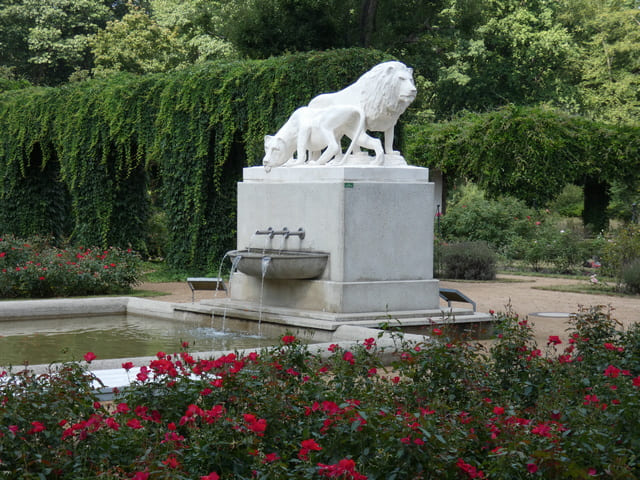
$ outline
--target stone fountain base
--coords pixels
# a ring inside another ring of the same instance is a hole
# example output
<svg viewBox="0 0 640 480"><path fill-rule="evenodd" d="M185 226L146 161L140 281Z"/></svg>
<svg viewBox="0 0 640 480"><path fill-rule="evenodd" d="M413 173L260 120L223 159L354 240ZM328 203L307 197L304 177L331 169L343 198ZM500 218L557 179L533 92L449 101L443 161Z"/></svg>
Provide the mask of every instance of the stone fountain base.
<svg viewBox="0 0 640 480"><path fill-rule="evenodd" d="M353 314L370 316L369 312L425 312L439 309L438 280L433 278L433 253L434 185L428 181L428 169L408 166L326 166L279 167L268 173L261 166L244 169L243 182L238 184L238 219L237 242L238 249L279 251L329 252L327 266L318 278L301 280L283 280L234 272L230 281L230 295L233 302L261 305L263 311L273 308L285 308L331 314ZM268 235L263 232L294 232L304 229L304 236Z"/></svg>
<svg viewBox="0 0 640 480"><path fill-rule="evenodd" d="M428 181L428 169L404 166L346 166L305 166L273 169L269 174L261 167L244 169L244 181L238 185L238 252L252 258L249 265L242 266L243 272L232 273L229 288L230 298L205 300L197 304L179 306L187 314L210 316L215 327L263 331L273 325L283 326L295 333L298 329L311 329L317 332L330 332L344 325L379 328L384 325L411 333L429 334L434 324L462 324L466 328L490 328L492 316L469 309L442 307L439 295L439 281L433 278L433 225L435 213L434 185ZM280 270L261 272L262 260L269 256L268 265L280 264L284 270L287 257L296 252L323 252L329 254L324 269L313 279L301 279L297 270L289 280ZM286 235L299 231L301 235Z"/></svg>
<svg viewBox="0 0 640 480"><path fill-rule="evenodd" d="M258 305L290 308L335 314L336 319L342 314L361 314L365 312L379 312L428 311L438 307L439 303L438 292L438 279L408 280L356 281L306 280L302 281L268 280L262 282L261 278L253 277L238 272L233 274L230 291L231 299L235 301L249 302Z"/></svg>
<svg viewBox="0 0 640 480"><path fill-rule="evenodd" d="M252 257L250 264L242 267L244 272L231 273L228 299L203 300L200 304L181 305L185 313L211 316L214 326L224 328L234 324L243 331L275 325L285 326L293 331L306 328L318 331L332 331L342 325L377 327L386 325L428 334L433 324L490 324L491 315L477 313L469 309L440 307L439 281L433 278L433 224L436 211L434 203L434 184L428 181L428 169L408 166L329 166L277 167L268 173L261 167L245 168L243 182L238 184L238 215L237 252ZM301 279L298 270L289 280L281 270L260 272L263 257L271 257L267 264L285 266L286 258L297 252L322 252L329 254L324 269L313 279Z"/></svg>
<svg viewBox="0 0 640 480"><path fill-rule="evenodd" d="M350 326L399 330L403 332L429 336L434 326L448 325L472 333L475 338L486 338L492 333L494 317L486 313L475 312L471 309L442 307L426 310L408 310L350 313L337 313L284 307L262 306L258 303L219 298L208 300L203 300L197 304L182 304L175 306L176 310L195 317L204 316L211 319L212 327L223 330L228 329L264 335L285 329L294 335L310 335L317 339L330 339L333 332L343 326Z"/></svg>
<svg viewBox="0 0 640 480"><path fill-rule="evenodd" d="M229 299L202 300L198 305L182 304L179 309L194 311L201 311L215 316L256 321L260 320L267 323L284 324L302 327L309 327L332 330L341 325L350 325L377 328L384 324L391 326L417 326L464 323L491 322L493 317L486 313L475 312L471 309L461 308L438 308L426 310L408 310L350 313L338 313L283 307L262 306L258 303L246 302L240 302Z"/></svg>

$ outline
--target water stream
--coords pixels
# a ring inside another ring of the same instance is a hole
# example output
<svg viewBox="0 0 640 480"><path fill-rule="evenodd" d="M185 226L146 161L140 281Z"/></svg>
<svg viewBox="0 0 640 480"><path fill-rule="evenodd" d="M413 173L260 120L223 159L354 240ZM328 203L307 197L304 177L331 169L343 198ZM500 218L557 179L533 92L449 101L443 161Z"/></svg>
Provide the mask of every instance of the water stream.
<svg viewBox="0 0 640 480"><path fill-rule="evenodd" d="M261 263L261 284L260 295L259 312L258 335L261 335L262 306L263 304L264 282L265 277L268 270L269 265L271 261L271 257L267 256L263 256Z"/></svg>
<svg viewBox="0 0 640 480"><path fill-rule="evenodd" d="M222 276L221 278L223 264L226 258L228 258L229 254L229 252L228 252L226 253L225 253L220 262L218 272L217 278L221 280L218 281L222 281ZM216 285L216 290L217 290L219 286L219 282L217 282Z"/></svg>
<svg viewBox="0 0 640 480"><path fill-rule="evenodd" d="M216 283L216 292L219 288L219 281L223 281L221 276L222 272L222 268L225 260L229 255L227 251L223 256L219 264L218 274L217 276L218 280ZM214 326L215 314L216 313L212 312L211 317L211 328L215 327ZM223 321L222 332L226 332L225 325L225 320L226 314L223 318Z"/></svg>
<svg viewBox="0 0 640 480"><path fill-rule="evenodd" d="M246 248L248 252L251 252L251 245L252 245L254 240L257 235L255 232L251 237Z"/></svg>

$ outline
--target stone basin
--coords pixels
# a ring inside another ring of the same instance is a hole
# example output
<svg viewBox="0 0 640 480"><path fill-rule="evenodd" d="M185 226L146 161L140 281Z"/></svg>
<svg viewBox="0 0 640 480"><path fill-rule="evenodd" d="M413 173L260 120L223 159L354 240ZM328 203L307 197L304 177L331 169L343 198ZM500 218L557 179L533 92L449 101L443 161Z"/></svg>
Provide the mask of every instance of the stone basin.
<svg viewBox="0 0 640 480"><path fill-rule="evenodd" d="M298 279L312 279L320 276L325 269L329 256L328 252L259 249L261 250L234 250L227 253L238 271L250 276L263 278L263 263L266 263L265 279L291 280Z"/></svg>

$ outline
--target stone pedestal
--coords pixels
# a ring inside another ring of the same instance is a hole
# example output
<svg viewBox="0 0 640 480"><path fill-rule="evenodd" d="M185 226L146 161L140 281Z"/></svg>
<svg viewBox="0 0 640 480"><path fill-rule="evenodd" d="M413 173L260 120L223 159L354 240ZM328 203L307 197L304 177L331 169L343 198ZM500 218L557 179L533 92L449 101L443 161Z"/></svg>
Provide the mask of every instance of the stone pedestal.
<svg viewBox="0 0 640 480"><path fill-rule="evenodd" d="M439 309L438 281L433 278L433 253L434 185L428 182L428 169L413 167L332 166L277 168L268 173L261 167L246 168L238 189L238 248L324 251L330 254L326 269L319 278L311 280L270 280L234 273L230 283L230 300L251 302L267 306L336 313L394 312ZM265 230L269 227L279 231L286 226L291 232L303 227L305 238L276 236L272 238L255 235L256 230Z"/></svg>

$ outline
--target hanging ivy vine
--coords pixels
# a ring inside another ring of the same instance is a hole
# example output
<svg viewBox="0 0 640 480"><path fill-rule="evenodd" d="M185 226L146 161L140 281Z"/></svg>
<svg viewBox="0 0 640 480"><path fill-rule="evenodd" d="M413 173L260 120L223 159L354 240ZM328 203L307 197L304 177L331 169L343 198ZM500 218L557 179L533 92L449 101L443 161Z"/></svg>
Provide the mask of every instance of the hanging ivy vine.
<svg viewBox="0 0 640 480"><path fill-rule="evenodd" d="M567 183L583 183L586 178L595 178L602 182L621 181L633 182L638 179L637 165L640 161L640 126L617 126L592 121L583 117L573 116L545 107L526 107L510 105L488 113L467 113L449 122L412 124L407 125L406 151L408 156L419 164L438 169L452 178L468 178L480 184L492 195L511 194L532 204L540 204L555 197Z"/></svg>
<svg viewBox="0 0 640 480"><path fill-rule="evenodd" d="M126 246L144 250L150 210L150 192L157 199L168 220L167 261L176 266L211 271L226 250L234 247L236 182L240 180L243 167L258 164L263 156L263 135L275 132L298 106L306 104L314 95L344 87L374 65L389 58L372 50L349 49L326 52L311 52L256 61L217 62L205 63L173 73L141 76L122 74L56 88L32 88L0 94L0 210L9 213L0 217L0 232L19 235L46 234L70 238L77 243ZM149 192L152 184L159 191Z"/></svg>

